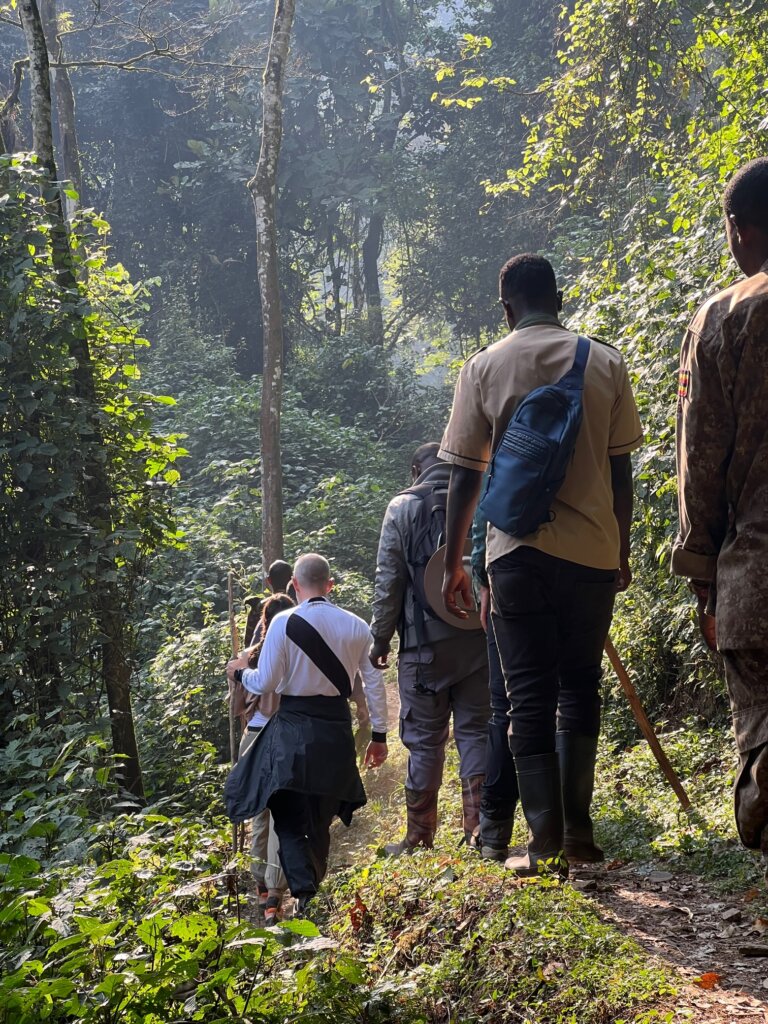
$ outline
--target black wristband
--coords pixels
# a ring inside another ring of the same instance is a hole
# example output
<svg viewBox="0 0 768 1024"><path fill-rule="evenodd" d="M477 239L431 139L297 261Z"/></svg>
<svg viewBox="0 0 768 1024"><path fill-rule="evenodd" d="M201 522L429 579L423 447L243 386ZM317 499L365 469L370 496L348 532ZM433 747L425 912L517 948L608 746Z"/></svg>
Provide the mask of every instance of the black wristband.
<svg viewBox="0 0 768 1024"><path fill-rule="evenodd" d="M242 684L243 669L239 668L234 671L233 676L235 682Z"/></svg>
<svg viewBox="0 0 768 1024"><path fill-rule="evenodd" d="M387 743L387 736L386 732L371 731L371 741L378 743Z"/></svg>

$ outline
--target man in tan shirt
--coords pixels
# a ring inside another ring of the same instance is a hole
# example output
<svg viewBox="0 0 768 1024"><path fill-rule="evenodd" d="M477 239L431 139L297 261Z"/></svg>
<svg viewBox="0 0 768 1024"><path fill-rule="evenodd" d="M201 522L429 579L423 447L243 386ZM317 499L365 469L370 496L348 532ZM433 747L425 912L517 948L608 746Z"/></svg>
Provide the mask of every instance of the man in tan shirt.
<svg viewBox="0 0 768 1024"><path fill-rule="evenodd" d="M487 541L488 574L491 586L491 620L500 654L510 705L509 743L516 765L521 802L531 833L527 857L508 859L507 866L523 874L535 874L547 861L568 868L560 856L583 861L601 860L604 853L594 844L590 812L600 715L599 689L603 648L610 624L616 589L629 585L629 537L632 507L631 451L641 444L642 432L624 360L613 347L592 340L585 373L583 397L583 420L570 466L552 506L551 519L528 537L513 537L489 525ZM542 257L526 254L510 260L500 271L500 295L511 334L470 358L459 375L449 424L442 440L440 457L453 464L447 508L446 569L443 592L447 610L459 615L457 595L470 599L470 584L461 564L462 546L476 506L483 473L519 402L535 388L558 381L573 365L578 337L558 321L561 299L551 265Z"/></svg>
<svg viewBox="0 0 768 1024"><path fill-rule="evenodd" d="M697 312L688 329L681 351L677 419L677 440L680 531L673 550L672 567L676 574L688 577L698 599L702 625L710 647L716 644L723 656L741 766L735 790L736 823L743 843L768 855L768 511L768 158L760 158L745 165L731 180L723 198L730 251L746 278L710 298Z"/></svg>

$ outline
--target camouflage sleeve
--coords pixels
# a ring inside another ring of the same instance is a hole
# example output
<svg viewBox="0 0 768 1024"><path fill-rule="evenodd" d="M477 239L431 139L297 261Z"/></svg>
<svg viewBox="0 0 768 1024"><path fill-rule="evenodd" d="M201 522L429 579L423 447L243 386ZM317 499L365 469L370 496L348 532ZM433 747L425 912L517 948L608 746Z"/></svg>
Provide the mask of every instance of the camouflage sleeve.
<svg viewBox="0 0 768 1024"><path fill-rule="evenodd" d="M726 476L734 435L734 416L717 356L721 341L721 331L695 330L695 320L683 341L680 364L677 415L677 470L679 513L679 532L672 551L672 571L678 575L709 581L714 580L717 558L727 530L728 510L726 495Z"/></svg>

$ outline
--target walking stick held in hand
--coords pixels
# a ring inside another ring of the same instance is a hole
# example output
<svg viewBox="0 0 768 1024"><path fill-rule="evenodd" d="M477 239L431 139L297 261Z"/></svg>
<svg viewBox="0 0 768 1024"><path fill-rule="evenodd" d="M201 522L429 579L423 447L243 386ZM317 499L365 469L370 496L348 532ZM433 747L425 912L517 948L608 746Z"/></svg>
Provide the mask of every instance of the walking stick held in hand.
<svg viewBox="0 0 768 1024"><path fill-rule="evenodd" d="M234 684L229 691L229 731L231 763L234 767L238 759L239 745L240 738L239 734L238 723L234 713L235 689ZM228 576L228 607L232 657L236 657L239 653L239 640L234 608L233 589L233 573L230 569ZM237 854L238 848L237 826L233 824L233 854Z"/></svg>
<svg viewBox="0 0 768 1024"><path fill-rule="evenodd" d="M690 813L692 806L687 794L677 774L669 761L649 720L627 671L618 654L610 638L606 638L605 651L628 699L635 718L653 753L664 775L670 784L684 810Z"/></svg>

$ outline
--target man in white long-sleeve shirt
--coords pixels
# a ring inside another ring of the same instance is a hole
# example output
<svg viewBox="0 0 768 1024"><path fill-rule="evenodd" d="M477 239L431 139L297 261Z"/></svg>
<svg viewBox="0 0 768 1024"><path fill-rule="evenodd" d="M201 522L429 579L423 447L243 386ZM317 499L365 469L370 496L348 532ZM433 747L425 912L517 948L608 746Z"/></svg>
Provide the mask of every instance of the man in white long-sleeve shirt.
<svg viewBox="0 0 768 1024"><path fill-rule="evenodd" d="M367 659L371 638L369 626L360 618L330 603L326 598L333 585L328 562L321 555L309 554L297 559L293 581L299 606L277 615L271 623L256 669L245 669L240 658L229 662L227 673L254 694L280 693L280 708L230 775L224 792L229 815L235 822L246 820L269 806L280 843L280 859L292 894L298 899L300 911L315 893L327 869L330 824L336 814L349 826L353 812L367 802L357 765L348 701L355 673L360 672L371 717L372 739L365 754L365 766L378 767L387 758L387 707L383 676Z"/></svg>

